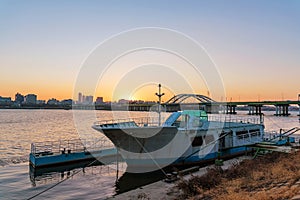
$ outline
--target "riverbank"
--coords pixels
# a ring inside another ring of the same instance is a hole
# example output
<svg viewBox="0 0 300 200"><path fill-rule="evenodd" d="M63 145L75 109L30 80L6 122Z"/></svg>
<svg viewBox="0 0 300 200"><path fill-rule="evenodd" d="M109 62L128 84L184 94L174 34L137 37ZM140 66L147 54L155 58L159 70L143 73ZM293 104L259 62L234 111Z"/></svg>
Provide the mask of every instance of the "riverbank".
<svg viewBox="0 0 300 200"><path fill-rule="evenodd" d="M174 183L166 183L162 181L157 182L126 193L120 194L111 199L162 199L166 200L171 199L198 199L233 200L237 199L258 200L272 199L276 200L297 198L296 197L300 190L300 152L290 154L274 153L265 155L255 159L251 159L251 157L241 157L225 161L223 167L217 167L213 165L203 168L196 172L190 175L184 176L178 181Z"/></svg>
<svg viewBox="0 0 300 200"><path fill-rule="evenodd" d="M173 183L168 183L163 180L144 186L141 187L118 195L111 198L111 200L115 200L132 199L130 200L143 199L147 200L154 199L163 199L165 200L178 199L179 197L182 193L178 188L177 186L179 182L183 180L187 181L191 179L192 177L197 176L201 176L205 174L209 168L215 166L213 165L208 165L210 166L203 167L201 168L197 171L187 175L181 177L180 181L172 182ZM222 168L225 170L237 163L241 162L246 159L251 159L251 157L247 156L243 156L236 158L225 161L224 162Z"/></svg>

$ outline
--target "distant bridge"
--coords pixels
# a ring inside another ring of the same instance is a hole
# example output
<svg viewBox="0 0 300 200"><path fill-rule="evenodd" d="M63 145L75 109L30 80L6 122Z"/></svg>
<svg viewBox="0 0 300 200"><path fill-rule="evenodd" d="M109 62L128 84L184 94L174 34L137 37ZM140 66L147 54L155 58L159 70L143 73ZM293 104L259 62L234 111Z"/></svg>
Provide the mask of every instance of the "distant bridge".
<svg viewBox="0 0 300 200"><path fill-rule="evenodd" d="M198 94L178 94L161 105L165 108L167 112L174 112L179 110L188 109L202 109L209 113L217 113L222 112L228 114L236 114L236 106L247 106L250 115L258 115L262 114L262 106L275 106L275 115L280 116L286 116L290 115L289 110L289 105L297 105L300 107L300 94L298 101L260 101L226 102L218 102L206 96ZM129 110L136 111L148 111L154 104L151 105L147 104L129 104ZM299 116L300 114L300 109L299 110Z"/></svg>
<svg viewBox="0 0 300 200"><path fill-rule="evenodd" d="M167 104L182 103L186 100L190 98L195 100L199 102L200 103L213 103L217 102L212 99L206 96L197 94L180 94L178 95L177 95L173 97L166 102L164 103Z"/></svg>

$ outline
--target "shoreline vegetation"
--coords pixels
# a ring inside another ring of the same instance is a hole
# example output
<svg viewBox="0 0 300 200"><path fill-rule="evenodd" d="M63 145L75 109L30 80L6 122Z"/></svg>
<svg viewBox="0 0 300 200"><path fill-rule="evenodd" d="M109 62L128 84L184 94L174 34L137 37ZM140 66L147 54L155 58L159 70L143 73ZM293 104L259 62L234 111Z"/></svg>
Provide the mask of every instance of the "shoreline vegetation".
<svg viewBox="0 0 300 200"><path fill-rule="evenodd" d="M300 189L300 151L287 154L275 152L253 159L247 159L233 165L224 171L220 166L214 166L207 169L207 173L201 176L196 176L192 175L190 179L186 180L181 178L174 188L179 194L176 199L207 200L238 200L242 199L247 200L264 200L268 199L277 200L290 199L295 196Z"/></svg>

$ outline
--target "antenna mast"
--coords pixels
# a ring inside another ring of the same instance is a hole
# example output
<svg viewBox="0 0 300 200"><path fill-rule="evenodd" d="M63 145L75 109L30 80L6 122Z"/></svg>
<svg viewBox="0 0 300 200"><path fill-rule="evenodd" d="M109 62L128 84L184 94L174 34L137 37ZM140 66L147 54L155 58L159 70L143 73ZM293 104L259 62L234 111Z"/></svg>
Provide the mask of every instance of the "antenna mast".
<svg viewBox="0 0 300 200"><path fill-rule="evenodd" d="M164 94L165 93L161 93L161 84L158 85L159 89L159 92L154 94L157 96L158 96L159 100L158 103L159 103L158 107L159 119L159 126L161 126L161 98Z"/></svg>

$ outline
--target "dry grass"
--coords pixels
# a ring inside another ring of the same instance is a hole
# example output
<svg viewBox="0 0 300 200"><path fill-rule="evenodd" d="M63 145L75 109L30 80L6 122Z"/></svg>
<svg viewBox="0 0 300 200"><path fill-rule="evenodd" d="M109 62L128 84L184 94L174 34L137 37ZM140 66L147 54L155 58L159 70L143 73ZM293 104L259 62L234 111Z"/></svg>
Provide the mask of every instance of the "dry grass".
<svg viewBox="0 0 300 200"><path fill-rule="evenodd" d="M181 180L177 185L177 186L183 194L178 199L198 199L233 200L237 199L254 200L264 200L268 199L277 200L290 199L300 190L300 184L297 188L293 185L300 180L300 152L290 154L276 153L268 154L262 157L252 160L245 160L238 164L236 164L227 170L223 170L219 167L210 168L207 174L200 177L195 176L188 180Z"/></svg>

